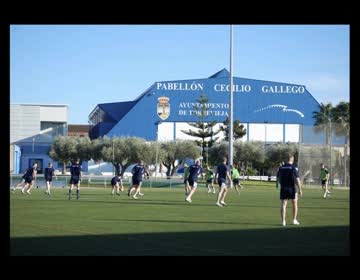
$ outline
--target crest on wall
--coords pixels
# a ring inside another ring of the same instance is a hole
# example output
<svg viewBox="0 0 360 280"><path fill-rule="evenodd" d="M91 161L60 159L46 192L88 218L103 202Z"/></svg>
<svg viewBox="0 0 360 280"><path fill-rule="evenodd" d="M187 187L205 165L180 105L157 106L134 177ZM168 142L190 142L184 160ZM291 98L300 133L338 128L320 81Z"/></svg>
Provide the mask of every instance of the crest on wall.
<svg viewBox="0 0 360 280"><path fill-rule="evenodd" d="M165 120L169 117L170 113L170 104L169 102L170 98L165 96L163 96L158 98L157 111L158 116L163 120Z"/></svg>

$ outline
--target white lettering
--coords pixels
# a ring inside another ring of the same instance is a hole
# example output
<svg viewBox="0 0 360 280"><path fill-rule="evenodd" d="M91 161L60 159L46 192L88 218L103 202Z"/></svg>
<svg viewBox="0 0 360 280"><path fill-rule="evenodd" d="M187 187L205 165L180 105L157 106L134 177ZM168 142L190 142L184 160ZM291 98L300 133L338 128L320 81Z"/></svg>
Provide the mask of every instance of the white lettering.
<svg viewBox="0 0 360 280"><path fill-rule="evenodd" d="M264 85L266 86L262 86L262 92L267 93L304 93L304 89L305 90L303 86L270 86Z"/></svg>

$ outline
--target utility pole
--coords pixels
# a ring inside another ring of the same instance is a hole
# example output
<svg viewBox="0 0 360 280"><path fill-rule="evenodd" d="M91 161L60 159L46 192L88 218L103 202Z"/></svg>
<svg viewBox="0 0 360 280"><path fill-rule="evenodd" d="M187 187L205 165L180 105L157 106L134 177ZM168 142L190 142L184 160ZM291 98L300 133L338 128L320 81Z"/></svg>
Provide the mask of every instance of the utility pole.
<svg viewBox="0 0 360 280"><path fill-rule="evenodd" d="M233 165L233 25L230 25L230 100L229 111L230 109L229 116L229 144L229 158L228 162L229 168L230 170L230 165Z"/></svg>

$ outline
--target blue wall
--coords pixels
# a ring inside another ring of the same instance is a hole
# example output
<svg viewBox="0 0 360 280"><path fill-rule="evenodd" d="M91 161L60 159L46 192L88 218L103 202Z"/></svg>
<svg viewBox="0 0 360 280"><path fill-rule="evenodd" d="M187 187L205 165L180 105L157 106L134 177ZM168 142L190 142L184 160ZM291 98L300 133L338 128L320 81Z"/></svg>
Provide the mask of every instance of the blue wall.
<svg viewBox="0 0 360 280"><path fill-rule="evenodd" d="M228 112L229 94L229 76L225 75L219 75L212 78L204 79L175 81L157 82L146 92L142 95L138 101L107 134L109 137L116 136L136 136L151 140L156 140L156 125L161 120L157 113L158 97L169 97L170 115L165 122L190 122L198 120L193 113L193 107L190 103L195 103L201 93L205 93L210 103L213 107L209 109L213 115L209 116L207 120L220 122L224 121ZM314 121L311 112L319 110L319 104L306 89L305 86L267 81L254 80L234 77L234 119L238 119L244 123L279 123L312 125Z"/></svg>
<svg viewBox="0 0 360 280"><path fill-rule="evenodd" d="M42 169L41 171L43 174L44 168L48 166L49 162L53 162L53 164L54 168L60 171L61 173L63 164L56 161L55 161L47 155L47 153L50 148L51 144L35 144L34 147L34 153L32 149L33 148L32 144L26 143L27 144L18 143L19 147L19 149L21 152L21 157L19 169L19 173L24 173L30 166L30 160L33 159L38 159L42 160ZM83 169L84 173L88 171L88 164L85 160L82 164Z"/></svg>

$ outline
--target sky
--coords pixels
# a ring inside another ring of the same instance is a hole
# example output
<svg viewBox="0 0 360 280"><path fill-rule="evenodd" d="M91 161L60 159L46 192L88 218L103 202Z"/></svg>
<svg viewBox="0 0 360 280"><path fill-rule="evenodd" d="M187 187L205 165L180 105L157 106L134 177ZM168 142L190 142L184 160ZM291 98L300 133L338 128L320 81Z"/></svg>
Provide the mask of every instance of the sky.
<svg viewBox="0 0 360 280"><path fill-rule="evenodd" d="M10 103L65 104L69 105L69 124L88 124L88 116L97 104L134 100L154 83L158 81L206 78L224 68L230 69L230 27L226 25L10 25ZM349 101L349 42L350 38L348 25L234 25L234 37L233 66L234 76L239 77L304 85L318 102L336 104L342 101Z"/></svg>

